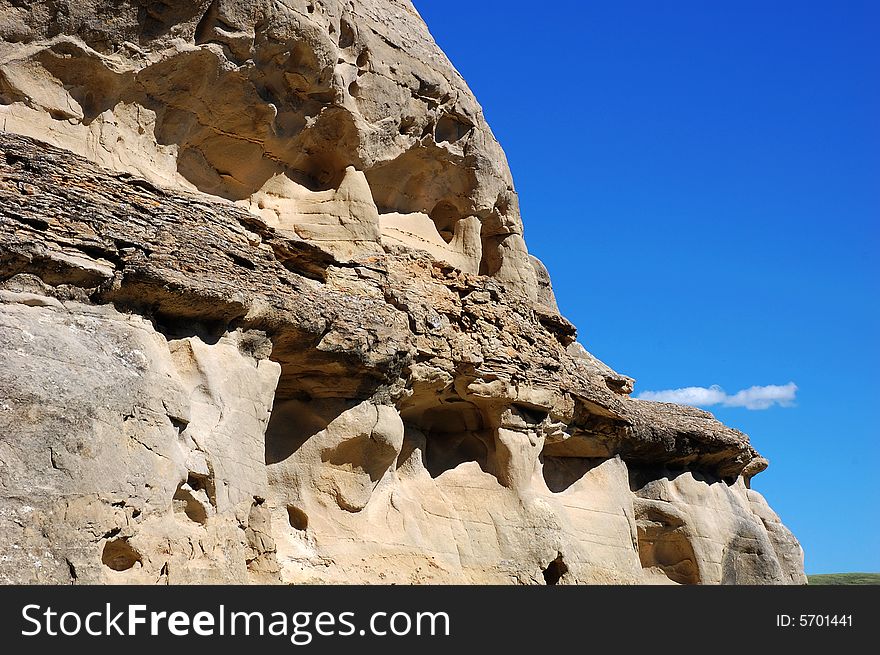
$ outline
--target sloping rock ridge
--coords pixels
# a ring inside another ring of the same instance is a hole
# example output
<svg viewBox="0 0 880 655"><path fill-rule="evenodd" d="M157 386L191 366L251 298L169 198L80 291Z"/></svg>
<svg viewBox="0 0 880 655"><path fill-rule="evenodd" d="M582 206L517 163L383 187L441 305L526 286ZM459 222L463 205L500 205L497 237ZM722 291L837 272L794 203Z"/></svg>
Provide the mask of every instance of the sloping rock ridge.
<svg viewBox="0 0 880 655"><path fill-rule="evenodd" d="M476 101L407 0L0 1L0 580L5 583L735 583L804 583L800 545L748 481L767 466L744 435L697 409L631 399L632 382L593 357L576 340L575 328L558 313L546 268L528 253L509 169Z"/></svg>

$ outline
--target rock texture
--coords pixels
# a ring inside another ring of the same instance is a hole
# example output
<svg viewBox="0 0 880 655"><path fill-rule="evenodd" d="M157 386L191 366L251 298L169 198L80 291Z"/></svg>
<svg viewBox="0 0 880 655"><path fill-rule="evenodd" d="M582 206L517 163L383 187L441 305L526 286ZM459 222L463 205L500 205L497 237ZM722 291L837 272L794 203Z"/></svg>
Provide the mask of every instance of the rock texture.
<svg viewBox="0 0 880 655"><path fill-rule="evenodd" d="M10 583L743 583L804 583L801 547L748 481L767 466L742 435L701 410L630 399L633 382L592 357L575 339L575 328L558 313L546 268L528 254L508 166L472 95L407 0L33 1L0 0L0 581Z"/></svg>

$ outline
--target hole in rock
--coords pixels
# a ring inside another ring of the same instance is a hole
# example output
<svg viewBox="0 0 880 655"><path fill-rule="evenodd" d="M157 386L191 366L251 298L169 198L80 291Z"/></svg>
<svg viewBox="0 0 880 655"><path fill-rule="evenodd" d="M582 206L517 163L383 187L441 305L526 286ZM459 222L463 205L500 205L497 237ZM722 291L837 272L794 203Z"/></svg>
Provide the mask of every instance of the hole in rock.
<svg viewBox="0 0 880 655"><path fill-rule="evenodd" d="M435 206L430 215L440 235L446 243L450 243L454 239L456 226L461 217L459 211L455 205L447 201L442 201Z"/></svg>
<svg viewBox="0 0 880 655"><path fill-rule="evenodd" d="M139 20L142 25L142 38L148 41L158 38L168 33L174 26L187 23L196 17L202 5L202 2L175 2L168 0L155 0L151 2L140 2Z"/></svg>
<svg viewBox="0 0 880 655"><path fill-rule="evenodd" d="M279 172L279 164L264 157L262 145L227 136L218 130L226 129L226 125L220 125L216 134L199 141L197 136L186 135L175 140L181 142L177 162L177 171L202 192L234 201L245 199L264 186L271 177ZM157 133L161 135L161 142L176 142L157 129ZM166 125L171 120L165 117L159 127L165 130L171 129ZM212 98L205 98L205 102L218 102Z"/></svg>
<svg viewBox="0 0 880 655"><path fill-rule="evenodd" d="M454 143L468 134L473 129L473 125L465 118L454 114L446 114L437 121L435 132L435 142L440 143L445 142Z"/></svg>
<svg viewBox="0 0 880 655"><path fill-rule="evenodd" d="M639 529L639 556L643 568L658 568L671 580L680 584L699 584L699 573L695 563L695 558L691 544L685 535L678 531L669 532L649 538L643 529Z"/></svg>
<svg viewBox="0 0 880 655"><path fill-rule="evenodd" d="M168 416L169 420L172 426L179 434L186 430L188 426L188 421L181 418Z"/></svg>
<svg viewBox="0 0 880 655"><path fill-rule="evenodd" d="M195 496L197 496L187 483L181 483L178 487L173 497L173 503L175 512L184 514L192 521L203 525L206 523L208 515L203 503Z"/></svg>
<svg viewBox="0 0 880 655"><path fill-rule="evenodd" d="M528 423L533 425L537 425L543 422L548 417L549 413L548 411L531 406L523 405L515 402L513 406L522 418Z"/></svg>
<svg viewBox="0 0 880 655"><path fill-rule="evenodd" d="M662 480L673 481L683 475L690 475L695 480L709 485L724 484L728 486L727 480L723 480L710 472L683 468L671 464L655 465L632 461L632 457L627 459L630 488L634 493L655 481Z"/></svg>
<svg viewBox="0 0 880 655"><path fill-rule="evenodd" d="M590 471L607 460L601 458L557 457L544 455L541 459L543 476L548 488L554 493L562 493L581 479Z"/></svg>
<svg viewBox="0 0 880 655"><path fill-rule="evenodd" d="M461 464L472 461L477 462L482 470L488 472L488 449L483 439L475 433L455 433L433 432L428 437L426 449L426 458L425 465L432 477L436 478L444 472L455 468Z"/></svg>
<svg viewBox="0 0 880 655"><path fill-rule="evenodd" d="M563 576L567 573L569 569L565 562L561 553L558 553L558 556L552 561L548 565L543 572L543 576L547 585L557 585Z"/></svg>
<svg viewBox="0 0 880 655"><path fill-rule="evenodd" d="M218 0L213 0L205 13L199 21L196 27L195 34L195 42L198 46L208 41L215 25L218 19L219 9L219 5Z"/></svg>
<svg viewBox="0 0 880 655"><path fill-rule="evenodd" d="M421 145L408 150L393 160L379 164L364 171L380 213L396 212L403 213L419 212L429 214L440 202L455 199L459 207L459 217L475 212L472 199L475 184L472 175L466 167L459 165L451 154L433 145ZM426 134L430 134L434 126L429 122L424 128ZM411 127L407 122L404 131Z"/></svg>
<svg viewBox="0 0 880 655"><path fill-rule="evenodd" d="M65 112L63 112L53 108L47 110L50 117L54 120L59 121L63 121L74 118L74 116Z"/></svg>
<svg viewBox="0 0 880 655"><path fill-rule="evenodd" d="M156 138L161 145L178 146L177 171L201 191L235 201L249 198L275 176L284 174L313 191L337 188L347 165L358 163L355 156L359 143L359 131L351 112L337 105L338 93L332 83L332 71L306 40L298 40L285 45L261 42L252 50L253 71L246 76L230 71L217 73L218 56L209 50L200 50L188 58L186 67L169 60L150 67L140 75L157 111ZM239 47L211 10L199 31L199 40L219 41L235 50ZM223 110L249 102L248 120L243 122L238 112ZM191 78L214 79L216 83L192 89ZM255 92L259 101L251 102ZM206 114L205 106L215 110Z"/></svg>
<svg viewBox="0 0 880 655"><path fill-rule="evenodd" d="M321 453L321 461L340 469L359 473L363 472L367 475L372 483L378 483L398 454L396 450L381 438L377 440L370 432L346 439L330 447L323 449Z"/></svg>
<svg viewBox="0 0 880 655"><path fill-rule="evenodd" d="M643 568L659 570L671 580L680 584L699 584L700 576L693 547L680 517L655 504L648 505L636 504L637 531L640 562Z"/></svg>
<svg viewBox="0 0 880 655"><path fill-rule="evenodd" d="M189 472L186 480L179 485L173 497L172 502L175 512L184 514L191 520L200 524L205 524L208 517L208 505L216 507L216 492L213 474L201 474L193 472Z"/></svg>
<svg viewBox="0 0 880 655"><path fill-rule="evenodd" d="M237 266L250 270L254 270L257 266L252 261L235 253L227 252L227 254L232 262Z"/></svg>
<svg viewBox="0 0 880 655"><path fill-rule="evenodd" d="M0 72L0 104L7 105L22 101L26 98L22 93L11 85L2 72ZM9 162L13 163L14 159Z"/></svg>
<svg viewBox="0 0 880 655"><path fill-rule="evenodd" d="M73 43L61 42L35 55L35 59L39 61L47 71L61 82L67 92L79 104L83 114L82 123L88 125L103 112L116 106L122 98L123 92L122 76L110 70L96 57L92 56Z"/></svg>
<svg viewBox="0 0 880 655"><path fill-rule="evenodd" d="M425 444L425 435L419 430L415 429L410 425L405 425L404 440L399 454L397 460L396 467L398 471L405 467L418 451L418 457L421 462L426 449Z"/></svg>
<svg viewBox="0 0 880 655"><path fill-rule="evenodd" d="M305 531L308 527L308 516L304 511L292 505L287 506L288 519L291 527L299 531Z"/></svg>
<svg viewBox="0 0 880 655"><path fill-rule="evenodd" d="M332 420L354 405L350 401L336 399L322 400L306 400L292 398L288 399L276 399L270 418L265 437L265 464L275 464L286 460L299 450L310 438L327 427Z"/></svg>
<svg viewBox="0 0 880 655"><path fill-rule="evenodd" d="M314 145L309 148L317 151L311 154L304 152L293 157L289 166L285 171L285 175L294 182L313 192L338 189L344 179L346 167L351 163L347 156L335 151L333 146L322 137L313 136ZM344 149L346 141L350 142L350 126L345 125L340 121L338 127L340 144ZM330 118L322 118L324 127L329 130L338 129L329 125L335 122ZM356 82L352 82L349 88L350 93L355 95L361 91ZM326 102L333 102L332 98Z"/></svg>
<svg viewBox="0 0 880 655"><path fill-rule="evenodd" d="M168 342L192 337L196 337L208 345L215 345L227 331L228 321L219 320L215 321L198 321L176 318L166 314L155 314L152 318L154 329L165 337Z"/></svg>
<svg viewBox="0 0 880 655"><path fill-rule="evenodd" d="M416 120L413 116L404 116L400 122L398 131L402 135L406 134L415 126Z"/></svg>
<svg viewBox="0 0 880 655"><path fill-rule="evenodd" d="M344 19L340 21L340 33L338 43L339 48L344 49L351 47L355 42L355 31L349 22Z"/></svg>
<svg viewBox="0 0 880 655"><path fill-rule="evenodd" d="M325 91L316 91L308 93L308 98L323 105L331 104L337 101L337 91L332 89ZM322 129L326 129L328 126L322 126ZM325 140L324 144L328 144L330 142Z"/></svg>
<svg viewBox="0 0 880 655"><path fill-rule="evenodd" d="M503 242L510 235L499 235L495 236L482 236L482 244L481 259L479 267L479 275L493 276L501 269L503 257Z"/></svg>
<svg viewBox="0 0 880 655"><path fill-rule="evenodd" d="M424 459L425 467L433 478L466 462L476 462L484 472L494 474L490 462L490 446L493 442L491 434L485 427L482 415L477 407L467 402L460 401L431 406L426 408L417 406L403 409L401 413L405 426L419 431L425 435L425 446Z"/></svg>
<svg viewBox="0 0 880 655"><path fill-rule="evenodd" d="M441 97L441 89L438 83L422 79L417 76L419 83L418 95L424 98L437 99Z"/></svg>
<svg viewBox="0 0 880 655"><path fill-rule="evenodd" d="M284 461L293 455L313 436L324 429L335 419L361 401L371 397L383 382L352 355L320 351L316 346L320 338L291 331L273 336L270 359L281 365L281 372L265 436L265 463L271 465Z"/></svg>
<svg viewBox="0 0 880 655"><path fill-rule="evenodd" d="M202 474L190 472L187 478L187 484L195 491L203 491L208 498L212 506L216 506L216 493L214 480L212 474Z"/></svg>
<svg viewBox="0 0 880 655"><path fill-rule="evenodd" d="M123 571L131 569L136 563L141 562L141 555L130 544L127 538L117 538L106 542L103 549L102 556L102 560L103 564L115 571Z"/></svg>

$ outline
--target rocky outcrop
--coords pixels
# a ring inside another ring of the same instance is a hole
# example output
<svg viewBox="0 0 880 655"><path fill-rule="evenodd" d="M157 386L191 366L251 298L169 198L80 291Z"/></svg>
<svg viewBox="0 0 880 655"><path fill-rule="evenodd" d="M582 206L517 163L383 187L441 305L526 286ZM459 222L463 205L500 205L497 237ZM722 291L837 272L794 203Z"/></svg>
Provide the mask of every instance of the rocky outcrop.
<svg viewBox="0 0 880 655"><path fill-rule="evenodd" d="M355 2L306 0L209 0L113 2L5 2L0 3L0 99L4 130L31 136L70 150L112 170L126 171L162 187L199 191L246 205L272 227L307 239L344 258L382 253L380 235L392 243L423 249L469 272L487 274L514 284L533 298L537 292L535 274L526 252L512 179L503 154L467 86L435 44L413 6L405 0Z"/></svg>
<svg viewBox="0 0 880 655"><path fill-rule="evenodd" d="M748 481L766 466L744 436L700 410L632 399L632 379L617 374L575 342L575 328L559 315L546 269L526 252L517 204L505 158L467 87L436 46L412 6L402 0L246 2L0 2L0 199L0 581L22 583L351 582L582 583L803 583L801 548Z"/></svg>

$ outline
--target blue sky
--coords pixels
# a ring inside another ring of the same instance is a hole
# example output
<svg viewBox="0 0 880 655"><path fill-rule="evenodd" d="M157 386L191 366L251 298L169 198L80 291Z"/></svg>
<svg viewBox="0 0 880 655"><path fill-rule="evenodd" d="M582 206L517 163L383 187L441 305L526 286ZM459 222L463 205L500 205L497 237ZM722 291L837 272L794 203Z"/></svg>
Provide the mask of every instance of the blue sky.
<svg viewBox="0 0 880 655"><path fill-rule="evenodd" d="M730 396L753 386L796 384L795 401L758 410L720 404L708 408L723 421L746 432L772 466L752 481L805 546L807 572L880 571L880 495L878 431L880 304L880 38L880 3L848 1L562 1L543 3L494 0L414 0L434 36L473 89L508 156L520 197L528 246L550 269L561 311L578 326L584 346L619 371L637 378L636 392L719 385Z"/></svg>

